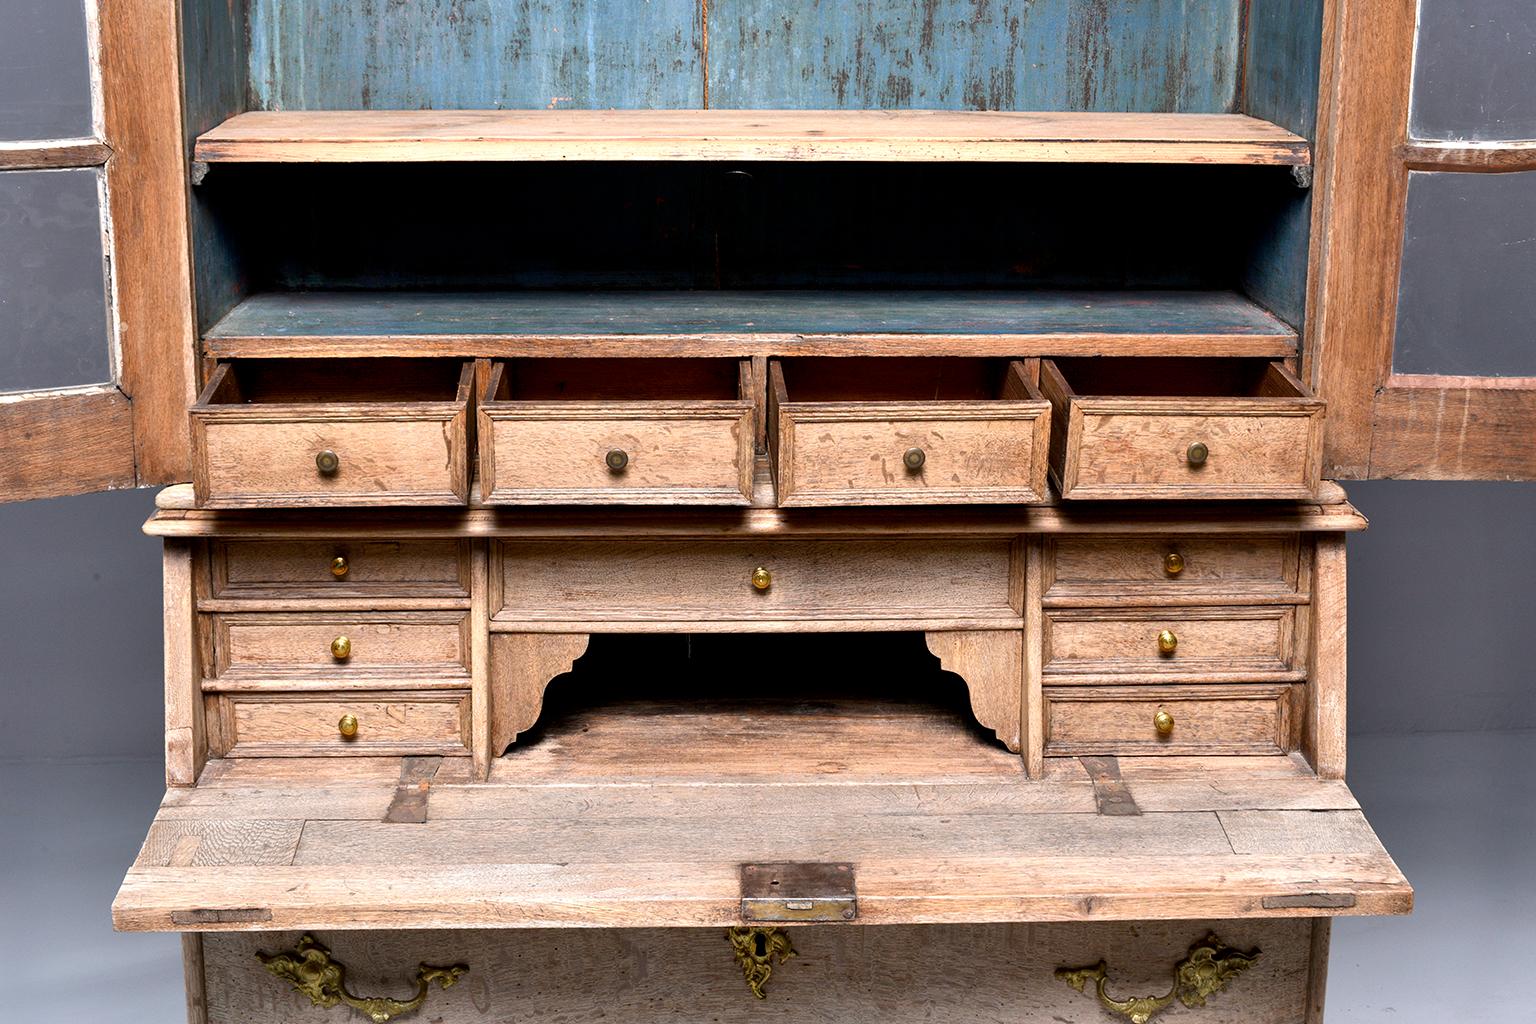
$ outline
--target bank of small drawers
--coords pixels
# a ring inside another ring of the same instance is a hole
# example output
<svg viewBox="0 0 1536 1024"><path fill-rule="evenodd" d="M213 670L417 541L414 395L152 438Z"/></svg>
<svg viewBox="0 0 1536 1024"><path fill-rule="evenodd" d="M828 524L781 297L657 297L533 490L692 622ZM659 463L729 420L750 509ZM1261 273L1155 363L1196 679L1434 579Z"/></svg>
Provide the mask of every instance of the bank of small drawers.
<svg viewBox="0 0 1536 1024"><path fill-rule="evenodd" d="M472 648L468 543L450 540L397 542L249 541L213 542L208 563L208 601L204 602L204 683L210 746L225 756L468 754Z"/></svg>

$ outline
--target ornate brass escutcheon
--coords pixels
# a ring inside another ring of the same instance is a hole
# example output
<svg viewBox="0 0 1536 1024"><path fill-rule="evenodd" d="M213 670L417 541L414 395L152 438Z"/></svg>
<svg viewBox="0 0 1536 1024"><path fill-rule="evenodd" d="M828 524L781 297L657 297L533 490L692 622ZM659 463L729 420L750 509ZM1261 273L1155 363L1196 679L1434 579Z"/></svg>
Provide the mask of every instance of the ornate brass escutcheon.
<svg viewBox="0 0 1536 1024"><path fill-rule="evenodd" d="M317 1007L328 1008L344 1003L376 1024L382 1024L419 1009L426 1000L432 981L447 989L470 969L462 964L442 967L420 964L416 973L417 993L412 999L400 1000L387 997L359 997L346 990L346 967L333 959L328 949L308 934L302 936L293 951L268 955L257 952L257 956L269 972L288 981Z"/></svg>
<svg viewBox="0 0 1536 1024"><path fill-rule="evenodd" d="M1214 933L1208 933L1204 939L1191 946L1188 956L1174 966L1172 988L1162 996L1133 997L1117 1001L1106 992L1108 967L1104 960L1091 967L1057 968L1055 975L1081 993L1089 981L1095 982L1098 1000L1108 1013L1126 1018L1134 1024L1146 1024L1152 1017L1171 1005L1176 998L1188 1008L1204 1006L1208 997L1224 989L1229 980L1253 964L1260 954L1258 948L1245 953L1223 945Z"/></svg>
<svg viewBox="0 0 1536 1024"><path fill-rule="evenodd" d="M786 933L781 928L755 926L751 927L734 927L728 930L726 937L731 945L736 959L742 968L747 985L754 996L760 999L766 998L765 986L771 977L775 958L780 965L796 954Z"/></svg>

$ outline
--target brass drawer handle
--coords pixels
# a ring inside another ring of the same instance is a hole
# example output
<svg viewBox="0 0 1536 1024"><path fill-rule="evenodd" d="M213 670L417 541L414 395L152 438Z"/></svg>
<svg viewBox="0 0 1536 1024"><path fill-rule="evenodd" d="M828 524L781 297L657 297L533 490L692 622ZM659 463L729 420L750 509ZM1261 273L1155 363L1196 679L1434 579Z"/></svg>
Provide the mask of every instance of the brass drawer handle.
<svg viewBox="0 0 1536 1024"><path fill-rule="evenodd" d="M334 476L339 470L340 464L339 455L332 450L327 449L319 452L315 458L316 466L319 473L324 476Z"/></svg>
<svg viewBox="0 0 1536 1024"><path fill-rule="evenodd" d="M1188 464L1192 467L1204 466L1210 453L1208 447L1204 442L1197 441L1190 444L1187 449L1186 456Z"/></svg>
<svg viewBox="0 0 1536 1024"><path fill-rule="evenodd" d="M1185 567L1185 559L1179 552L1170 552L1165 555L1163 562L1164 572L1170 576L1177 576L1181 574Z"/></svg>
<svg viewBox="0 0 1536 1024"><path fill-rule="evenodd" d="M1159 736L1171 736L1175 726L1175 718L1165 710L1159 709L1154 716L1154 727Z"/></svg>
<svg viewBox="0 0 1536 1024"><path fill-rule="evenodd" d="M350 739L356 737L359 729L359 719L354 715L349 713L343 715L338 722L338 732L343 738Z"/></svg>
<svg viewBox="0 0 1536 1024"><path fill-rule="evenodd" d="M735 958L742 969L746 983L754 996L759 999L766 999L765 986L771 977L775 959L780 966L796 954L784 929L771 926L739 926L728 929L726 937L731 945Z"/></svg>
<svg viewBox="0 0 1536 1024"><path fill-rule="evenodd" d="M348 575L350 567L346 557L338 555L330 562L330 571L333 576L339 579Z"/></svg>
<svg viewBox="0 0 1536 1024"><path fill-rule="evenodd" d="M772 574L765 568L760 566L755 568L751 575L751 584L757 591L766 591L772 586Z"/></svg>
<svg viewBox="0 0 1536 1024"><path fill-rule="evenodd" d="M1178 643L1178 639L1175 633L1167 629L1163 629L1157 636L1157 643L1158 651L1163 655L1172 655L1177 649Z"/></svg>
<svg viewBox="0 0 1536 1024"><path fill-rule="evenodd" d="M445 989L454 985L469 969L467 965L459 964L443 967L419 964L415 978L418 992L409 1001L385 997L361 997L353 994L346 989L346 967L332 957L328 949L307 934L300 938L293 951L268 955L257 952L257 957L271 974L287 981L301 993L309 997L315 1007L330 1008L343 1003L376 1024L381 1024L418 1009L424 1004L433 981Z"/></svg>
<svg viewBox="0 0 1536 1024"><path fill-rule="evenodd" d="M605 456L604 462L610 472L619 473L626 469L629 462L629 456L625 450L616 448L608 451Z"/></svg>
<svg viewBox="0 0 1536 1024"><path fill-rule="evenodd" d="M352 644L349 637L341 635L333 639L330 645L330 652L337 661L344 661L351 657L352 649Z"/></svg>
<svg viewBox="0 0 1536 1024"><path fill-rule="evenodd" d="M1058 968L1054 975L1079 992L1084 992L1087 982L1095 982L1097 997L1103 1008L1111 1014L1124 1017L1134 1024L1145 1024L1177 999L1190 1009L1204 1006L1208 997L1223 990L1234 977L1252 965L1261 953L1257 948L1245 953L1223 945L1214 933L1208 933L1204 939L1191 946L1187 957L1173 966L1172 986L1165 995L1114 999L1106 992L1108 967L1102 960L1092 967Z"/></svg>
<svg viewBox="0 0 1536 1024"><path fill-rule="evenodd" d="M903 455L903 463L906 469L911 472L916 472L922 469L926 460L926 454L922 448L914 446L906 450Z"/></svg>

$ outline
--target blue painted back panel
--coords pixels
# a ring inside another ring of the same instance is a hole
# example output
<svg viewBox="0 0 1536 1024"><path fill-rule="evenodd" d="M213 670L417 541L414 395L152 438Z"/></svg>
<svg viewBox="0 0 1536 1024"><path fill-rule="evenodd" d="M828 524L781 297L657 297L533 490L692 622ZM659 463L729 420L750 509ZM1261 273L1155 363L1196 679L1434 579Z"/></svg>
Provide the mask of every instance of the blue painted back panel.
<svg viewBox="0 0 1536 1024"><path fill-rule="evenodd" d="M699 0L256 0L251 0L249 19L251 89L257 109L576 108L683 108L703 105Z"/></svg>

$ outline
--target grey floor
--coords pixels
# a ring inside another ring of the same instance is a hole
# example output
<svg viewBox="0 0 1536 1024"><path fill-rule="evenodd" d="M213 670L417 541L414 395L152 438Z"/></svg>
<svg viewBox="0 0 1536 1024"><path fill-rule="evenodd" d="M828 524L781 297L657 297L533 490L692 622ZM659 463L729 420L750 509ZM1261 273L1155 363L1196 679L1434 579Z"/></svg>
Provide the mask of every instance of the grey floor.
<svg viewBox="0 0 1536 1024"><path fill-rule="evenodd" d="M1398 1024L1530 1021L1529 980L1536 977L1536 797L1536 731L1354 737L1350 781L1382 839L1417 889L1417 910L1407 919L1342 919L1336 926L1328 997L1330 1023L1366 1021ZM159 763L145 760L92 764L10 763L0 793L0 817L8 833L0 849L0 964L26 964L26 985L7 985L6 1020L127 1024L181 1021L179 944L174 936L114 934L107 910L123 869L132 859L162 791Z"/></svg>

